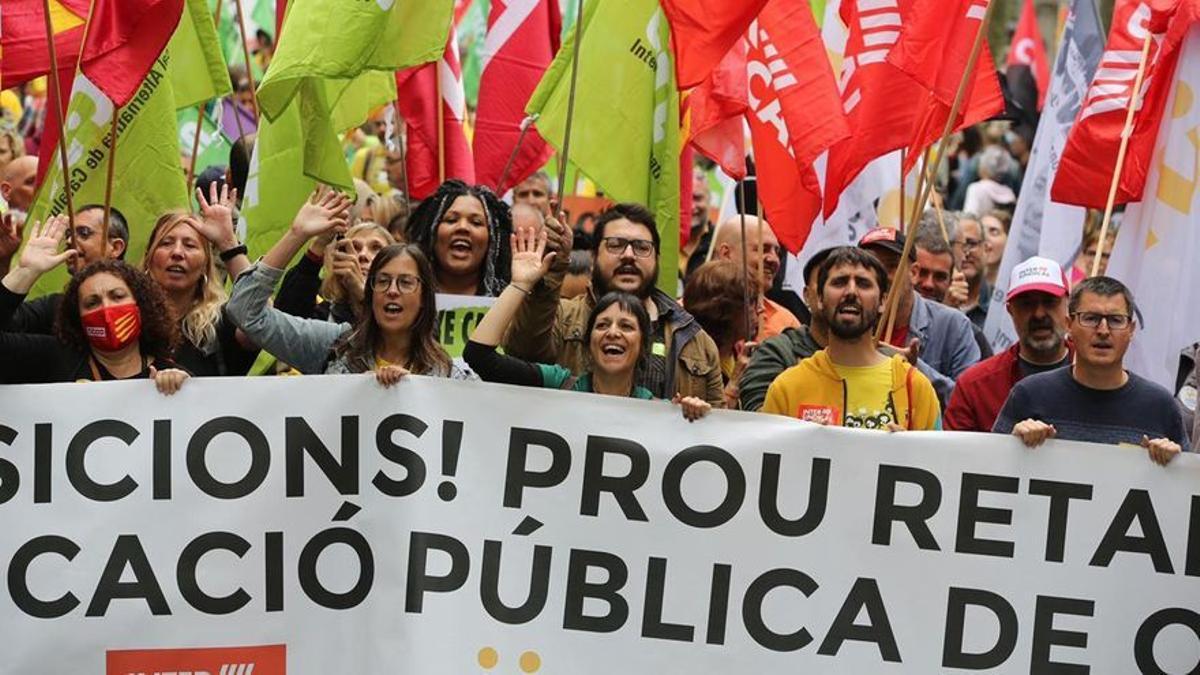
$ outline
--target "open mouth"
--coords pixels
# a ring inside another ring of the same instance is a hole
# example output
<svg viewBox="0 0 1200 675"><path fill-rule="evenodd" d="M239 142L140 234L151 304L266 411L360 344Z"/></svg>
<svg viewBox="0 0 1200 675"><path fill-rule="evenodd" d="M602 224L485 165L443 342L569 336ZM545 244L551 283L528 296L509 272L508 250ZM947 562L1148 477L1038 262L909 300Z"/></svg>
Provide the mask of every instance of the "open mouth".
<svg viewBox="0 0 1200 675"><path fill-rule="evenodd" d="M857 317L862 315L861 307L856 305L844 305L846 306L839 307L837 312L839 316L844 316Z"/></svg>
<svg viewBox="0 0 1200 675"><path fill-rule="evenodd" d="M173 264L165 267L165 272L172 275L187 275L187 270L181 265Z"/></svg>
<svg viewBox="0 0 1200 675"><path fill-rule="evenodd" d="M623 356L627 351L624 346L615 343L604 345L601 349L602 353L607 356Z"/></svg>
<svg viewBox="0 0 1200 675"><path fill-rule="evenodd" d="M397 303L386 303L383 308L384 313L386 316L395 317L403 313L403 307Z"/></svg>
<svg viewBox="0 0 1200 675"><path fill-rule="evenodd" d="M474 250L471 241L467 238L455 238L451 240L449 247L450 252L454 254L469 255Z"/></svg>

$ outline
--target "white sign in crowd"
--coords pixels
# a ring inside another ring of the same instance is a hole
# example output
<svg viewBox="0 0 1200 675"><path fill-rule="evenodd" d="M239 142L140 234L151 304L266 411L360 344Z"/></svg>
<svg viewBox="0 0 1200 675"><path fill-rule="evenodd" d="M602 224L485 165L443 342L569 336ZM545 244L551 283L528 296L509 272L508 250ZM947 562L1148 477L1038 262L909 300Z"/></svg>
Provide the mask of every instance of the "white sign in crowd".
<svg viewBox="0 0 1200 675"><path fill-rule="evenodd" d="M147 382L7 387L0 415L0 562L6 582L0 596L0 673L207 673L211 675L442 673L926 673L971 670L1011 673L1186 673L1200 665L1200 458L1182 455L1164 469L1139 450L1054 441L1030 451L1012 437L950 433L883 433L820 427L784 418L720 411L691 425L668 403L417 378L383 391L370 376L190 380L175 397L163 398Z"/></svg>

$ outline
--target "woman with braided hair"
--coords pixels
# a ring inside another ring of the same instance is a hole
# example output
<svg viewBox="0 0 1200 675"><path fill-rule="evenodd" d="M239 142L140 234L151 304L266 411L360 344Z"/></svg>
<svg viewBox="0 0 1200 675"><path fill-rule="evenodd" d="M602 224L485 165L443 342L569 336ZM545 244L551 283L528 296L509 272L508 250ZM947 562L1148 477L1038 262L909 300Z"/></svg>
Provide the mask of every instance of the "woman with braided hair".
<svg viewBox="0 0 1200 675"><path fill-rule="evenodd" d="M508 283L510 250L507 244L512 230L510 208L487 187L469 185L459 180L449 180L442 184L435 193L420 204L409 219L407 237L410 243L418 244L432 262L439 293L497 297Z"/></svg>

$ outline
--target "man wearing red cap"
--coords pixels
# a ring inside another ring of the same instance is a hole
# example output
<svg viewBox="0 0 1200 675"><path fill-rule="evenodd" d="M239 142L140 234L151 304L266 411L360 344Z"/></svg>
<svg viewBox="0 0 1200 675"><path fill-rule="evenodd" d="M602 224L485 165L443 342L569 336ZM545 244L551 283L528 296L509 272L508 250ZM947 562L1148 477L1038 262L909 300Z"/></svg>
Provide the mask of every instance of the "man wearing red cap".
<svg viewBox="0 0 1200 675"><path fill-rule="evenodd" d="M948 430L989 432L1013 386L1027 376L1056 369L1068 365L1070 355L1065 340L1068 322L1066 297L1068 293L1067 281L1058 263L1045 258L1033 257L1016 266L1012 271L1006 307L1019 337L1018 342L1004 352L983 361L964 372L959 380L945 412L945 426Z"/></svg>

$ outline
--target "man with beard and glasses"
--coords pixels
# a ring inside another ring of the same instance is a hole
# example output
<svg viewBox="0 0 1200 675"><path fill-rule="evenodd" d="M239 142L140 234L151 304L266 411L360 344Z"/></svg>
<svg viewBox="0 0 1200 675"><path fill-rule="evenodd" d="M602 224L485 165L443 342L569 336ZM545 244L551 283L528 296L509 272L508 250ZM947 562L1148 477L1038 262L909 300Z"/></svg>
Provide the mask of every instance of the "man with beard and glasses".
<svg viewBox="0 0 1200 675"><path fill-rule="evenodd" d="M1059 265L1051 259L1032 257L1012 269L1006 307L1019 338L1009 349L970 368L961 375L945 413L945 425L948 430L989 432L1012 388L1025 377L1063 367L1070 363L1071 354L1065 339L1068 321L1066 297L1069 293L1067 279Z"/></svg>
<svg viewBox="0 0 1200 675"><path fill-rule="evenodd" d="M1138 310L1131 292L1120 281L1099 275L1080 282L1070 294L1068 331L1076 354L1073 366L1029 376L1015 385L992 427L993 432L1016 435L1027 447L1037 447L1049 438L1057 438L1145 448L1153 462L1164 465L1189 447L1181 415L1169 390L1124 369L1123 358L1133 338Z"/></svg>
<svg viewBox="0 0 1200 675"><path fill-rule="evenodd" d="M653 393L655 397L670 400L677 395L699 397L715 407L723 407L723 384L717 346L690 314L672 298L656 288L660 242L655 218L649 210L639 204L621 203L597 217L592 243L594 257L592 285L588 292L571 300L560 297L567 255L558 256L550 271L533 287L504 340L505 353L530 362L562 365L578 375L588 370L587 319L598 298L611 291L625 291L643 300L652 322L652 349L645 365L637 375L637 384Z"/></svg>
<svg viewBox="0 0 1200 675"><path fill-rule="evenodd" d="M832 251L817 272L817 308L829 330L829 341L826 347L783 373L769 386L763 412L793 417L822 424L893 431L906 430L934 430L940 428L940 407L932 383L901 355L886 357L877 351L872 332L879 319L882 301L888 288L888 273L874 256L858 248L844 247Z"/></svg>

